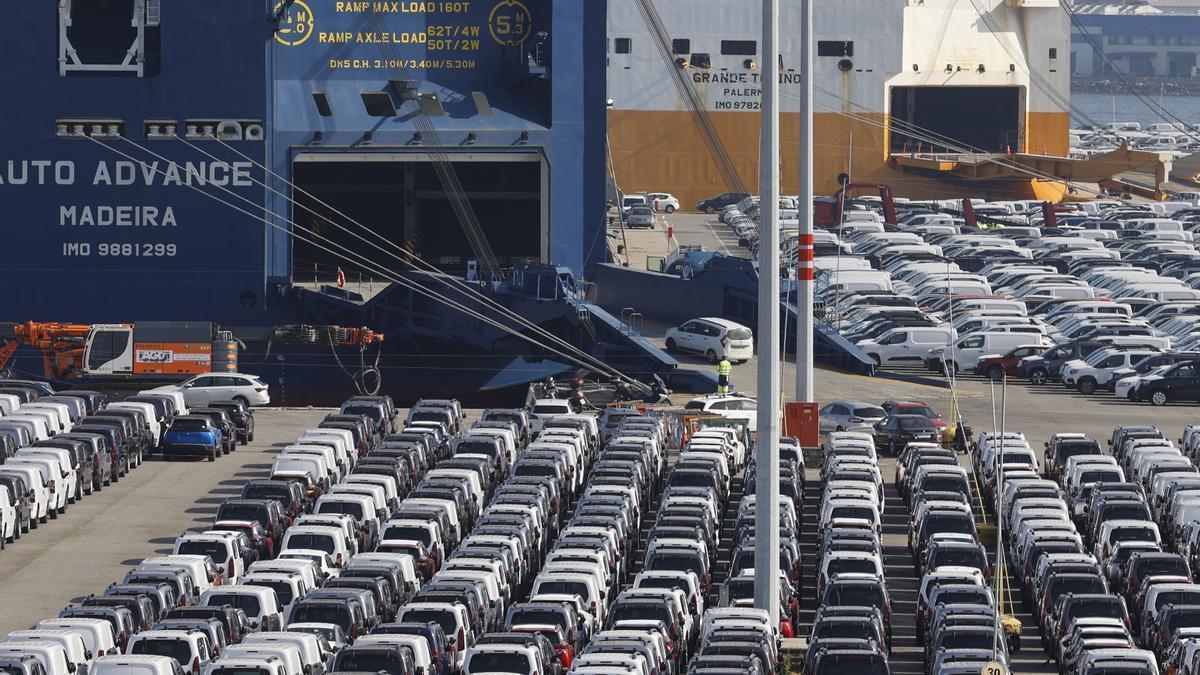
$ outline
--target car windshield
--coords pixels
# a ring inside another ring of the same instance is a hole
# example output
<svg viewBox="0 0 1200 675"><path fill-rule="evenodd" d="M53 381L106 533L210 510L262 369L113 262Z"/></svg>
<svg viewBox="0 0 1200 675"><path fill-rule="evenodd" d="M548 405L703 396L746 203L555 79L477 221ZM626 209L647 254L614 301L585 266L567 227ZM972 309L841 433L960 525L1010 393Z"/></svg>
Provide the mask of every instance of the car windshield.
<svg viewBox="0 0 1200 675"><path fill-rule="evenodd" d="M465 440L458 443L455 450L456 454L470 453L471 454L480 454L495 458L498 455L495 444L490 442L470 441Z"/></svg>
<svg viewBox="0 0 1200 675"><path fill-rule="evenodd" d="M566 414L570 413L569 406L566 404L538 404L533 406L532 412L536 414L544 414L549 415L562 414Z"/></svg>
<svg viewBox="0 0 1200 675"><path fill-rule="evenodd" d="M882 607L885 601L885 597L882 589L876 585L858 584L834 584L827 588L824 604L832 606L855 606Z"/></svg>
<svg viewBox="0 0 1200 675"><path fill-rule="evenodd" d="M243 497L249 499L273 499L278 500L285 506L290 506L292 499L292 492L282 483L278 485L273 485L263 484L246 486L243 490Z"/></svg>
<svg viewBox="0 0 1200 675"><path fill-rule="evenodd" d="M525 675L531 674L531 666L527 654L516 652L481 652L472 654L466 664L468 672L475 673L511 673Z"/></svg>
<svg viewBox="0 0 1200 675"><path fill-rule="evenodd" d="M844 653L832 652L821 656L813 671L814 675L838 675L853 671L856 675L888 675L889 671L886 659L882 654L874 653Z"/></svg>
<svg viewBox="0 0 1200 675"><path fill-rule="evenodd" d="M903 416L898 419L898 426L904 430L930 430L934 428L933 424L927 417L913 416Z"/></svg>
<svg viewBox="0 0 1200 675"><path fill-rule="evenodd" d="M941 566L957 566L972 567L983 570L987 563L985 554L981 549L971 548L938 548L931 554L929 568L934 569Z"/></svg>
<svg viewBox="0 0 1200 675"><path fill-rule="evenodd" d="M364 509L361 503L342 501L326 501L321 503L317 513L324 514L346 514L352 516L361 522L365 519Z"/></svg>
<svg viewBox="0 0 1200 675"><path fill-rule="evenodd" d="M729 329L727 335L730 340L748 340L752 339L752 332L746 328L738 327Z"/></svg>
<svg viewBox="0 0 1200 675"><path fill-rule="evenodd" d="M244 582L245 584L267 588L274 590L276 594L279 606L285 606L291 603L294 598L291 587L288 583L280 581L256 580L249 580ZM247 614L251 613L247 610Z"/></svg>
<svg viewBox="0 0 1200 675"><path fill-rule="evenodd" d="M1099 599L1079 600L1072 606L1070 617L1076 617L1107 618L1120 619L1124 618L1123 606L1116 597Z"/></svg>
<svg viewBox="0 0 1200 675"><path fill-rule="evenodd" d="M249 667L231 667L224 666L220 667L215 667L208 671L209 675L270 675L266 669Z"/></svg>
<svg viewBox="0 0 1200 675"><path fill-rule="evenodd" d="M563 627L565 631L570 628L568 624L566 615L562 612L556 612L551 610L535 609L515 609L511 615L510 626L539 624L544 625L557 625ZM538 590L544 593L550 593L544 590L544 586Z"/></svg>
<svg viewBox="0 0 1200 675"><path fill-rule="evenodd" d="M200 541L189 540L183 542L179 545L177 553L185 555L206 555L210 557L214 563L224 563L227 557L228 552L226 544L222 542Z"/></svg>
<svg viewBox="0 0 1200 675"><path fill-rule="evenodd" d="M834 574L851 573L859 573L874 574L878 571L875 562L869 559L849 558L843 558L841 559L832 559L828 566L828 571L831 578Z"/></svg>
<svg viewBox="0 0 1200 675"><path fill-rule="evenodd" d="M993 648L995 639L993 634L985 631L972 631L950 630L945 633L940 646L945 649L961 649L984 650Z"/></svg>
<svg viewBox="0 0 1200 675"><path fill-rule="evenodd" d="M303 604L294 610L290 619L290 623L326 623L339 625L346 633L351 632L352 626L351 610L348 605L326 604Z"/></svg>
<svg viewBox="0 0 1200 675"><path fill-rule="evenodd" d="M151 655L164 656L172 658L182 665L190 665L192 655L190 643L181 639L163 639L155 638L151 639L138 640L132 647L129 653L137 655Z"/></svg>
<svg viewBox="0 0 1200 675"><path fill-rule="evenodd" d="M432 545L432 536L429 530L424 528L413 526L387 526L383 533L382 539L394 539L419 541L428 546Z"/></svg>
<svg viewBox="0 0 1200 675"><path fill-rule="evenodd" d="M343 672L360 672L377 673L381 672L399 675L405 671L402 655L398 651L391 649L347 649L338 654L335 660L334 669Z"/></svg>
<svg viewBox="0 0 1200 675"><path fill-rule="evenodd" d="M442 413L434 411L420 411L412 413L411 418L412 421L442 422L446 422L446 416Z"/></svg>
<svg viewBox="0 0 1200 675"><path fill-rule="evenodd" d="M350 405L342 407L342 414L364 415L369 417L379 422L383 418L383 413L381 409L374 406L364 405Z"/></svg>
<svg viewBox="0 0 1200 675"><path fill-rule="evenodd" d="M289 535L286 541L286 548L293 549L299 549L320 550L329 553L335 553L336 549L335 543L333 537L328 535L314 534L296 533Z"/></svg>
<svg viewBox="0 0 1200 675"><path fill-rule="evenodd" d="M173 421L169 431L178 431L182 432L197 431L202 431L208 429L209 425L205 420L180 418Z"/></svg>
<svg viewBox="0 0 1200 675"><path fill-rule="evenodd" d="M265 524L265 520L269 517L264 512L266 509L260 506L247 504L223 504L219 507L217 516L214 520L226 520L257 521Z"/></svg>
<svg viewBox="0 0 1200 675"><path fill-rule="evenodd" d="M858 407L853 410L852 416L868 418L881 418L886 417L887 413L882 408L870 406L866 406L862 407Z"/></svg>
<svg viewBox="0 0 1200 675"><path fill-rule="evenodd" d="M537 585L537 594L550 594L577 595L582 598L589 598L590 594L587 584L583 582L561 581L543 581Z"/></svg>
<svg viewBox="0 0 1200 675"><path fill-rule="evenodd" d="M664 605L634 604L621 603L613 608L610 616L612 622L635 620L642 621L646 620L672 622L670 611Z"/></svg>
<svg viewBox="0 0 1200 675"><path fill-rule="evenodd" d="M426 623L431 622L439 624L447 636L453 636L457 634L458 628L457 618L454 612L450 610L422 609L410 609L404 611L402 619L396 619L407 623Z"/></svg>
<svg viewBox="0 0 1200 675"><path fill-rule="evenodd" d="M645 571L690 571L696 574L698 578L702 578L704 573L703 566L696 556L661 554L654 554L648 560L645 567Z"/></svg>
<svg viewBox="0 0 1200 675"><path fill-rule="evenodd" d="M256 596L245 594L226 594L216 593L210 595L206 602L208 606L229 606L242 610L249 616L253 617L258 615L260 611L260 602Z"/></svg>
<svg viewBox="0 0 1200 675"><path fill-rule="evenodd" d="M1159 558L1147 561L1138 567L1138 572L1142 577L1160 575L1166 575L1191 576L1187 563L1182 558Z"/></svg>

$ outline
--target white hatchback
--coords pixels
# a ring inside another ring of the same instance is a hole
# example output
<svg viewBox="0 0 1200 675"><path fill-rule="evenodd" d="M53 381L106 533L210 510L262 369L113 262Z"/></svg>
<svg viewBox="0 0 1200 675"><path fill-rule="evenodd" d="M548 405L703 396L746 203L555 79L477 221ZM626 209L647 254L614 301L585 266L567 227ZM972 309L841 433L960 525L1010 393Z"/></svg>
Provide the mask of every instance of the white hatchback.
<svg viewBox="0 0 1200 675"><path fill-rule="evenodd" d="M734 362L743 363L753 357L754 351L753 333L750 329L735 322L715 317L705 317L686 322L680 326L666 330L665 336L665 347L668 352L684 351L702 354L712 363L716 363L723 356Z"/></svg>

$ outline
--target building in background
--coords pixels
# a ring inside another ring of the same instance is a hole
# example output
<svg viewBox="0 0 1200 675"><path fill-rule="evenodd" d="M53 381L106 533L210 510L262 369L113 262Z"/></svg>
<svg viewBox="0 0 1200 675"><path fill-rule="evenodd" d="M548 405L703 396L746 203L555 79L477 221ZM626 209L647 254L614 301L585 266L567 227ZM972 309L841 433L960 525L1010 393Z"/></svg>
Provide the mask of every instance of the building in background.
<svg viewBox="0 0 1200 675"><path fill-rule="evenodd" d="M1077 4L1075 10L1080 26L1072 26L1071 45L1071 75L1080 78L1102 78L1114 76L1113 67L1134 77L1177 78L1197 78L1200 64L1200 0L1152 0L1146 3L1099 3Z"/></svg>

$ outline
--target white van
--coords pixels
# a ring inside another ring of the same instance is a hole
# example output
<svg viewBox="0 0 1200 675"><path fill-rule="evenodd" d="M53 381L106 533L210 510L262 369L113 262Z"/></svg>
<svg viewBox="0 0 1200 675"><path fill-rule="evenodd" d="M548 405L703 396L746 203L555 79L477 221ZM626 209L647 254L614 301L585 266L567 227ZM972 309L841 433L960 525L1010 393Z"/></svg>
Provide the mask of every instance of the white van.
<svg viewBox="0 0 1200 675"><path fill-rule="evenodd" d="M297 650L305 673L309 675L315 675L324 671L324 662L320 641L314 634L295 631L274 631L254 633L245 636L241 644L252 647L260 645L287 645Z"/></svg>
<svg viewBox="0 0 1200 675"><path fill-rule="evenodd" d="M943 347L930 350L925 359L926 366L932 370L941 371L944 357L947 367L952 367L958 372L970 372L985 355L1002 355L1017 347L1036 344L1048 346L1052 343L1048 338L1036 334L1004 332L975 333L962 338L951 347Z"/></svg>
<svg viewBox="0 0 1200 675"><path fill-rule="evenodd" d="M30 489L34 500L30 510L30 528L36 529L38 524L47 522L51 508L51 495L40 470L35 467L5 463L0 465L0 474L9 474L21 478Z"/></svg>
<svg viewBox="0 0 1200 675"><path fill-rule="evenodd" d="M5 461L3 467L26 467L34 469L40 473L48 491L48 513L50 518L55 518L66 510L71 489L68 485L66 479L70 475L64 468L58 459L47 456L41 456L23 457L15 456Z"/></svg>
<svg viewBox="0 0 1200 675"><path fill-rule="evenodd" d="M874 340L861 340L856 345L864 351L878 364L913 362L923 361L930 350L948 346L953 340L953 329L947 326L931 326L927 327L911 327L893 328Z"/></svg>
<svg viewBox="0 0 1200 675"><path fill-rule="evenodd" d="M70 408L66 404L51 402L45 402L40 400L36 402L32 402L21 407L21 412L24 413L36 411L43 411L54 416L56 426L54 427L55 433L65 433L70 432L72 425Z"/></svg>
<svg viewBox="0 0 1200 675"><path fill-rule="evenodd" d="M157 417L157 412L153 405L148 403L128 402L109 403L106 408L117 410L133 410L142 412L147 421L148 425L153 437L153 441L155 448L160 444L162 429Z"/></svg>
<svg viewBox="0 0 1200 675"><path fill-rule="evenodd" d="M213 650L207 634L200 630L145 630L130 637L127 651L127 655L167 655L178 663L185 672L200 675L202 667L210 661L213 655Z"/></svg>
<svg viewBox="0 0 1200 675"><path fill-rule="evenodd" d="M59 466L62 482L57 486L60 490L65 489L67 502L73 503L81 497L81 481L76 469L75 456L68 450L56 447L35 446L17 450L13 457L15 459L29 459L46 458L55 460Z"/></svg>
<svg viewBox="0 0 1200 675"><path fill-rule="evenodd" d="M183 675L183 670L175 659L164 656L138 655L112 655L97 659L91 669L89 675Z"/></svg>
<svg viewBox="0 0 1200 675"><path fill-rule="evenodd" d="M191 576L197 597L204 592L212 588L215 583L220 583L223 579L223 573L216 565L212 559L205 555L176 554L172 555L146 558L138 565L137 570L182 570Z"/></svg>
<svg viewBox="0 0 1200 675"><path fill-rule="evenodd" d="M168 396L174 401L175 415L179 416L188 415L190 412L183 394L181 390L168 388L161 390L148 390L140 391L138 395L153 395Z"/></svg>
<svg viewBox="0 0 1200 675"><path fill-rule="evenodd" d="M209 663L202 671L202 675L245 675L250 672L259 675L288 675L286 667L280 659L272 657L223 657Z"/></svg>
<svg viewBox="0 0 1200 675"><path fill-rule="evenodd" d="M280 548L281 553L292 549L315 550L325 552L333 558L335 566L339 568L344 566L350 555L344 530L339 527L311 525L295 525L288 529Z"/></svg>
<svg viewBox="0 0 1200 675"><path fill-rule="evenodd" d="M284 664L286 675L306 675L298 646L288 643L255 643L251 642L227 646L222 655L227 658L277 658Z"/></svg>
<svg viewBox="0 0 1200 675"><path fill-rule="evenodd" d="M87 646L87 642L78 631L67 629L36 629L32 630L15 631L8 634L5 638L5 643L28 641L43 641L57 644L63 647L66 652L67 658L75 675L85 675L88 666L95 658L94 654Z"/></svg>
<svg viewBox="0 0 1200 675"><path fill-rule="evenodd" d="M249 620L251 629L264 631L281 630L283 625L283 618L276 593L272 588L252 585L226 585L210 590L201 595L199 606L214 606L229 605L244 611Z"/></svg>
<svg viewBox="0 0 1200 675"><path fill-rule="evenodd" d="M217 568L224 570L226 582L231 583L245 572L238 533L214 531L190 532L176 538L172 555L204 555L209 557Z"/></svg>
<svg viewBox="0 0 1200 675"><path fill-rule="evenodd" d="M41 640L24 640L12 642L0 642L0 657L31 655L41 662L46 671L46 675L74 675L75 666L70 660L66 650L60 643Z"/></svg>
<svg viewBox="0 0 1200 675"><path fill-rule="evenodd" d="M87 649L91 654L91 661L102 656L119 653L116 646L116 642L112 624L102 618L54 618L41 621L35 627L40 630L62 629L76 632L82 636Z"/></svg>

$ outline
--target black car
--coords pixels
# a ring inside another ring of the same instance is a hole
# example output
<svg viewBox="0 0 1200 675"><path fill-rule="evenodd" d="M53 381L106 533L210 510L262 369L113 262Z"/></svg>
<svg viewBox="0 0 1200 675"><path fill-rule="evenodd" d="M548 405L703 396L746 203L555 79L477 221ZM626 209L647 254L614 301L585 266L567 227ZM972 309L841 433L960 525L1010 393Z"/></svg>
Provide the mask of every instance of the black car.
<svg viewBox="0 0 1200 675"><path fill-rule="evenodd" d="M276 500L282 505L287 525L291 524L296 518L307 513L311 510L311 502L302 489L297 483L291 481L269 480L253 480L246 483L242 489L241 498L252 500Z"/></svg>
<svg viewBox="0 0 1200 675"><path fill-rule="evenodd" d="M245 445L254 440L255 422L253 409L241 400L218 400L209 402L207 407L224 410L230 418L236 428L237 440Z"/></svg>
<svg viewBox="0 0 1200 675"><path fill-rule="evenodd" d="M725 192L698 202L697 209L699 211L711 214L715 213L724 207L734 205L751 195L745 192Z"/></svg>
<svg viewBox="0 0 1200 675"><path fill-rule="evenodd" d="M929 418L923 415L911 415L903 414L890 416L875 427L874 432L875 445L877 449L888 451L890 455L897 456L905 449L910 442L919 442L940 443L940 434L937 428Z"/></svg>
<svg viewBox="0 0 1200 675"><path fill-rule="evenodd" d="M228 454L237 448L237 429L229 415L226 411L219 408L203 407L205 408L190 408L189 415L207 417L213 425L221 430L224 444L223 453Z"/></svg>
<svg viewBox="0 0 1200 675"><path fill-rule="evenodd" d="M1146 378L1134 388L1133 397L1141 401L1147 401L1156 406L1163 406L1170 402L1191 401L1200 401L1200 361L1191 361L1176 365L1159 376L1152 378Z"/></svg>

